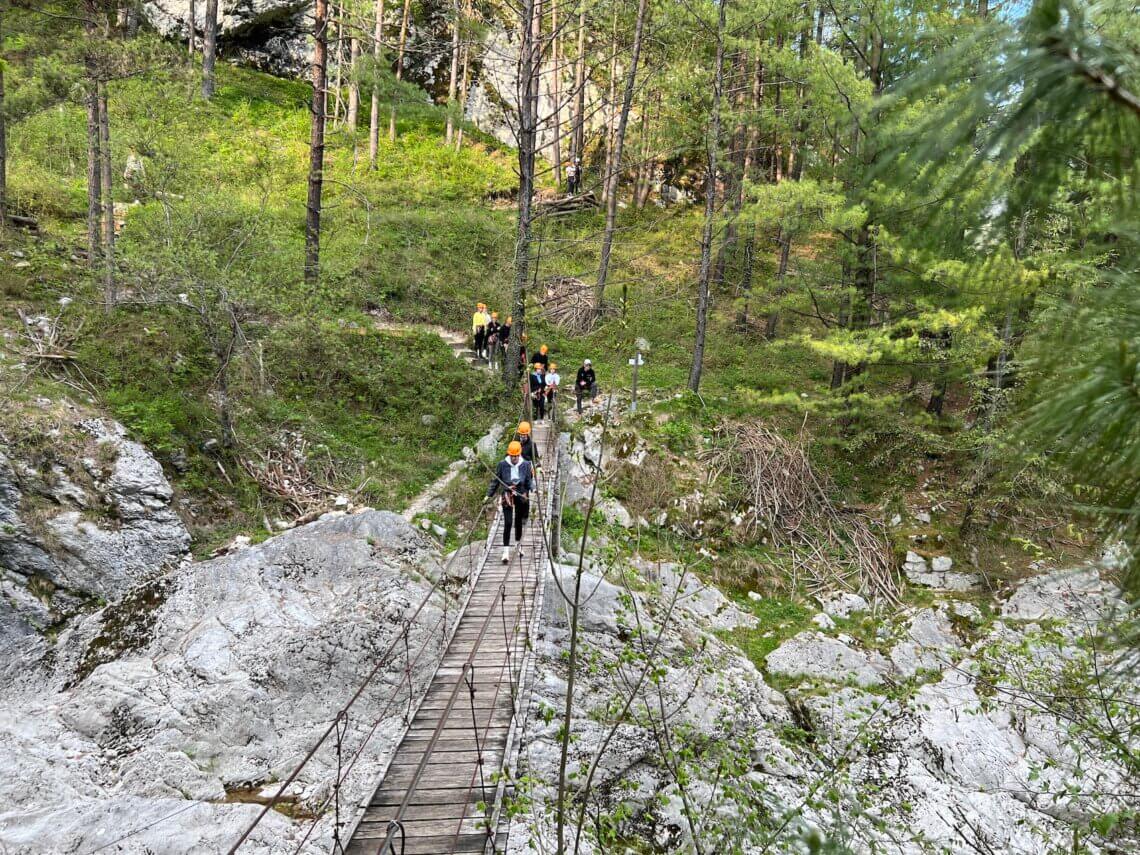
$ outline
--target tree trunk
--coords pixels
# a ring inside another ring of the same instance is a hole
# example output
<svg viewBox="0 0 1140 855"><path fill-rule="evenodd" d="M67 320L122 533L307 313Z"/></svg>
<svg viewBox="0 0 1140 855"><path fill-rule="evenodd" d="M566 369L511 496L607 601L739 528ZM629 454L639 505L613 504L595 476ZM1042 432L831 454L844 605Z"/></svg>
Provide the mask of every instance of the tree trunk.
<svg viewBox="0 0 1140 855"><path fill-rule="evenodd" d="M113 178L110 141L109 102L106 81L101 81L97 88L97 95L99 115L99 129L100 177L102 204L102 226L103 279L106 305L108 310L114 306L117 299L114 272L114 248L115 236L114 219Z"/></svg>
<svg viewBox="0 0 1140 855"><path fill-rule="evenodd" d="M740 289L741 302L736 318L736 325L741 328L747 327L748 323L754 266L756 236L754 225L750 230L744 248L744 255Z"/></svg>
<svg viewBox="0 0 1140 855"><path fill-rule="evenodd" d="M369 136L369 167L373 170L377 169L379 129L379 94L377 85L374 81L371 94ZM376 0L372 50L374 65L378 68L382 55L383 23L385 8L384 0Z"/></svg>
<svg viewBox="0 0 1140 855"><path fill-rule="evenodd" d="M621 111L614 139L614 152L610 171L606 177L606 219L602 242L600 261L594 297L594 321L598 320L601 315L616 222L618 187L622 165L624 142L636 79L643 35L645 18L648 4L646 0L639 0L634 37L624 88Z"/></svg>
<svg viewBox="0 0 1140 855"><path fill-rule="evenodd" d="M314 285L319 277L320 251L320 227L322 198L327 85L328 0L315 0L314 15L314 54L312 72L312 87L310 161L306 217L304 279L307 284Z"/></svg>
<svg viewBox="0 0 1140 855"><path fill-rule="evenodd" d="M464 42L462 48L462 64L460 105L459 110L460 122L455 138L456 151L460 150L464 134L463 121L466 115L466 109L470 84L469 80L470 62L470 46ZM464 4L464 21L469 20L471 16L470 0Z"/></svg>
<svg viewBox="0 0 1140 855"><path fill-rule="evenodd" d="M350 131L355 135L359 120L360 87L357 73L360 50L360 43L358 38L354 36L350 39L349 83L347 115L347 123Z"/></svg>
<svg viewBox="0 0 1140 855"><path fill-rule="evenodd" d="M553 71L552 75L551 92L553 104L553 140L552 144L553 154L553 165L556 187L562 186L561 129L561 88L560 84L561 72L561 60L559 50L560 41L558 35L557 0L551 0L551 32L552 36L551 53Z"/></svg>
<svg viewBox="0 0 1140 855"><path fill-rule="evenodd" d="M342 22L343 6L331 5L330 10L329 21L330 39L335 48L332 59L334 66L334 76L331 88L334 99L332 115L334 129L340 124L343 104L343 29Z"/></svg>
<svg viewBox="0 0 1140 855"><path fill-rule="evenodd" d="M202 93L204 98L211 99L215 91L215 71L218 25L218 0L206 0L202 68L203 72Z"/></svg>
<svg viewBox="0 0 1140 855"><path fill-rule="evenodd" d="M585 54L586 18L585 3L581 4L579 12L574 84L575 90L575 103L572 133L572 159L583 158L584 142L585 100Z"/></svg>
<svg viewBox="0 0 1140 855"><path fill-rule="evenodd" d="M714 226L718 152L720 141L720 111L723 88L723 78L725 43L726 9L729 0L721 0L718 6L717 36L712 108L710 118L710 126L706 142L706 199L700 251L699 289L693 359L689 377L688 386L694 393L698 392L702 375L708 313L711 272L711 252Z"/></svg>
<svg viewBox="0 0 1140 855"><path fill-rule="evenodd" d="M406 44L411 0L404 0L400 32L399 33L398 50L395 74L397 83L402 80L402 75ZM393 100L390 110L389 135L390 141L395 142L397 137L396 119L397 115L395 101L399 97L398 92Z"/></svg>
<svg viewBox="0 0 1140 855"><path fill-rule="evenodd" d="M777 241L779 248L779 254L777 274L777 284L773 296L776 300L786 292L786 278L789 264L792 236L781 227L777 237ZM774 340L777 333L779 321L779 309L773 308L767 317L765 335L768 340Z"/></svg>
<svg viewBox="0 0 1140 855"><path fill-rule="evenodd" d="M647 98L641 109L641 120L639 132L638 159L633 198L635 209L643 209L648 196L648 188L651 178L651 169L649 159L649 102Z"/></svg>
<svg viewBox="0 0 1140 855"><path fill-rule="evenodd" d="M189 0L187 25L188 35L188 55L192 56L195 50L196 30L196 0Z"/></svg>
<svg viewBox="0 0 1140 855"><path fill-rule="evenodd" d="M602 189L602 201L608 205L609 176L612 172L615 136L615 121L617 117L616 103L617 95L616 85L618 72L617 58L618 52L617 27L617 11L615 6L612 16L610 71L610 77L607 104L606 137L606 150Z"/></svg>
<svg viewBox="0 0 1140 855"><path fill-rule="evenodd" d="M449 82L447 100L447 111L445 137L446 144L450 145L453 140L454 130L454 119L457 84L459 65L460 41L459 37L460 11L458 0L453 1L453 15Z"/></svg>
<svg viewBox="0 0 1140 855"><path fill-rule="evenodd" d="M733 166L729 184L726 190L732 194L732 207L726 227L724 236L718 248L712 279L713 285L723 287L729 254L734 254L737 237L736 221L742 211L745 161L746 129L741 118L744 106L744 87L736 84L733 105L738 117L736 126L733 133L730 160ZM742 52L737 58L735 66L740 76L744 77L746 69L746 57Z"/></svg>
<svg viewBox="0 0 1140 855"><path fill-rule="evenodd" d="M0 55L0 235L7 229L8 215L7 182L7 129L4 81L4 66L3 57ZM3 15L5 4L0 3L0 47L3 43Z"/></svg>
<svg viewBox="0 0 1140 855"><path fill-rule="evenodd" d="M537 24L535 10L536 0L523 0L520 18L521 36L519 71L520 91L518 142L519 182L517 238L515 257L515 274L512 298L513 321L507 356L504 361L503 376L508 390L514 391L519 375L520 337L525 329L525 310L529 271L529 255L532 236L532 203L535 175L539 58L536 35Z"/></svg>
<svg viewBox="0 0 1140 855"><path fill-rule="evenodd" d="M85 0L83 27L87 44L87 50L84 55L84 96L86 112L87 152L87 219L88 265L93 271L101 258L100 222L102 203L99 103L98 92L98 68L94 50L94 42L96 38L96 17L98 13L96 0Z"/></svg>

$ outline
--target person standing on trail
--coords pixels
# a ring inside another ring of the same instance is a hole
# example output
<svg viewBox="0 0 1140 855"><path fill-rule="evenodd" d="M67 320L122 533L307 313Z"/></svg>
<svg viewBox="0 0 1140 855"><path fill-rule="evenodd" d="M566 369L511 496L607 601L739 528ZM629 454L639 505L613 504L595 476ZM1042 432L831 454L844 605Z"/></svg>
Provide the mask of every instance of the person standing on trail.
<svg viewBox="0 0 1140 855"><path fill-rule="evenodd" d="M555 403L560 383L560 377L557 364L552 362L545 377L546 387L545 393L547 410L553 419L555 411Z"/></svg>
<svg viewBox="0 0 1140 855"><path fill-rule="evenodd" d="M544 370L548 368L550 360L549 349L547 345L544 344L540 347L538 355L534 356L534 362L542 364Z"/></svg>
<svg viewBox="0 0 1140 855"><path fill-rule="evenodd" d="M486 312L486 304L482 303L478 303L477 308L472 317L472 330L474 341L474 349L477 355L482 358L485 357L485 350L486 330L489 318Z"/></svg>
<svg viewBox="0 0 1140 855"><path fill-rule="evenodd" d="M583 398L587 396L596 401L597 393L597 386L596 377L591 360L587 358L580 367L577 372L575 387L577 412L581 415Z"/></svg>
<svg viewBox="0 0 1140 855"><path fill-rule="evenodd" d="M536 475L540 464L540 455L537 445L532 438L532 427L530 422L526 421L521 421L518 427L514 438L520 443L523 458L530 462L535 469Z"/></svg>
<svg viewBox="0 0 1140 855"><path fill-rule="evenodd" d="M567 190L569 195L576 194L578 187L578 178L579 170L578 161L576 158L567 168Z"/></svg>
<svg viewBox="0 0 1140 855"><path fill-rule="evenodd" d="M545 417L546 386L544 366L541 362L535 361L529 377L529 389L531 397L533 410L537 421L542 421Z"/></svg>
<svg viewBox="0 0 1140 855"><path fill-rule="evenodd" d="M529 516L530 496L535 487L533 464L523 458L521 443L513 440L508 447L507 456L498 463L487 494L488 500L501 491L503 512L503 542L502 563L509 563L511 555L511 541L512 527L519 554L523 555L522 540L522 530Z"/></svg>
<svg viewBox="0 0 1140 855"><path fill-rule="evenodd" d="M486 334L485 347L489 365L493 369L497 366L500 347L500 339L502 335L503 325L498 321L499 313L494 311L490 313L490 319L486 328Z"/></svg>

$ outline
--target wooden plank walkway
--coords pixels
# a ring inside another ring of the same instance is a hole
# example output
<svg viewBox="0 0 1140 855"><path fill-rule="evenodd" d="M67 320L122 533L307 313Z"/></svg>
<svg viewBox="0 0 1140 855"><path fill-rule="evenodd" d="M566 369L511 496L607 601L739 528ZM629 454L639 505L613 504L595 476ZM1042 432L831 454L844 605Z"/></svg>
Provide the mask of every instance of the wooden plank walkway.
<svg viewBox="0 0 1140 855"><path fill-rule="evenodd" d="M546 537L540 523L550 517L554 490L545 488L557 484L557 439L547 422L533 427L543 460L542 514L534 502L531 518L524 530L522 553L513 545L510 564L500 563L502 514L496 515L492 538L463 613L431 683L389 765L363 811L345 849L348 855L448 855L489 851L488 818L494 814L502 789L496 779L509 752L515 709L526 709L518 696L541 571L547 560ZM398 818L405 832L402 846L398 833L389 847L389 824Z"/></svg>

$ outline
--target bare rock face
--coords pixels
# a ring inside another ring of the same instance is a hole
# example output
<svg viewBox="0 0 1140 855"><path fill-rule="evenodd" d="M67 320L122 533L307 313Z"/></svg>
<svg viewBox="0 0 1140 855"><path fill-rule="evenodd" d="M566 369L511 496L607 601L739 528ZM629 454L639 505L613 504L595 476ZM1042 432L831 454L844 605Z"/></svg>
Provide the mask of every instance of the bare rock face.
<svg viewBox="0 0 1140 855"><path fill-rule="evenodd" d="M89 418L72 425L75 433L55 438L36 452L0 449L0 635L0 669L13 662L12 652L23 641L34 642L43 631L102 601L114 601L134 587L161 575L187 558L190 536L172 506L173 491L157 461L139 444L127 439L121 424Z"/></svg>
<svg viewBox="0 0 1140 855"><path fill-rule="evenodd" d="M376 511L326 518L216 559L188 565L136 589L118 602L71 625L57 641L54 664L7 684L0 698L0 848L10 853L90 852L133 830L141 830L117 851L179 853L226 851L260 808L236 802L235 792L284 780L402 629L441 571L436 553L424 537L398 515ZM350 811L369 790L403 723L409 689L399 685L405 662L394 656L373 690L364 692L348 720L344 749L354 753L378 722L341 794ZM433 670L444 628L445 595L437 590L410 628L410 650L426 645L412 695L417 698ZM291 790L296 801L313 808L327 796L337 770L332 743L318 752ZM292 852L306 828L273 811L249 851ZM327 851L330 841L328 821L323 819L308 851ZM140 829L177 811L151 830Z"/></svg>
<svg viewBox="0 0 1140 855"><path fill-rule="evenodd" d="M303 0L220 0L218 28L221 54L268 72L285 76L297 76L304 73L310 62L311 48L308 42L309 28L305 18L310 3ZM186 40L189 32L189 0L146 0L142 9L149 23L164 37ZM205 0L197 0L195 23L199 41L204 30Z"/></svg>

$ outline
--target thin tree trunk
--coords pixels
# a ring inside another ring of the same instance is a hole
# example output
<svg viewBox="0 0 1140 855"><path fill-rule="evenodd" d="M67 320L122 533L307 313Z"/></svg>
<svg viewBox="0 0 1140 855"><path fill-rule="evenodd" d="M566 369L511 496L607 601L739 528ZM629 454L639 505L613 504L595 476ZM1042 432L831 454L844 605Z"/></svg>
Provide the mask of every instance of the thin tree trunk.
<svg viewBox="0 0 1140 855"><path fill-rule="evenodd" d="M8 217L7 178L7 129L4 81L4 66L3 57L0 55L0 234L4 233L7 227ZM6 9L6 3L0 1L0 47L3 43L3 14Z"/></svg>
<svg viewBox="0 0 1140 855"><path fill-rule="evenodd" d="M643 208L646 203L649 194L648 190L652 176L652 170L649 158L650 151L649 134L649 125L650 105L647 98L646 102L642 105L637 174L635 182L634 199L635 208L639 210Z"/></svg>
<svg viewBox="0 0 1140 855"><path fill-rule="evenodd" d="M360 84L357 74L360 51L360 43L358 38L354 36L350 40L350 61L349 70L350 76L348 96L348 104L347 123L350 131L355 132L359 122Z"/></svg>
<svg viewBox="0 0 1140 855"><path fill-rule="evenodd" d="M585 53L586 19L585 2L580 4L578 26L574 84L575 90L575 103L572 136L572 159L583 158L584 142L585 90ZM581 182L581 174L577 179Z"/></svg>
<svg viewBox="0 0 1140 855"><path fill-rule="evenodd" d="M778 233L777 240L779 251L776 288L772 297L778 298L786 292L786 279L789 263L792 237L785 229L781 228ZM779 321L779 312L774 307L767 317L765 335L768 340L772 340L776 337Z"/></svg>
<svg viewBox="0 0 1140 855"><path fill-rule="evenodd" d="M606 219L602 242L600 261L594 297L594 315L595 323L601 315L616 222L618 187L622 164L624 141L635 86L647 7L647 0L639 0L634 37L624 88L621 112L615 133L611 169L606 178Z"/></svg>
<svg viewBox="0 0 1140 855"><path fill-rule="evenodd" d="M453 141L455 117L457 81L459 70L460 41L459 37L460 25L460 8L458 0L453 0L453 15L449 82L447 100L447 111L445 137L446 144L450 145Z"/></svg>
<svg viewBox="0 0 1140 855"><path fill-rule="evenodd" d="M343 27L342 22L343 6L333 5L330 10L330 20L329 24L330 36L335 47L333 58L335 66L335 74L333 83L331 88L334 94L334 107L332 114L334 127L340 125L343 105Z"/></svg>
<svg viewBox="0 0 1140 855"><path fill-rule="evenodd" d="M553 72L552 76L551 93L554 107L552 119L553 125L553 164L556 187L562 186L561 129L561 88L560 83L561 75L560 40L558 34L557 0L551 0L551 26L552 40L551 51Z"/></svg>
<svg viewBox="0 0 1140 855"><path fill-rule="evenodd" d="M100 126L100 104L98 96L98 68L93 50L96 37L96 16L98 12L96 0L86 0L84 7L85 16L83 27L88 46L84 56L85 79L84 83L85 97L87 141L87 184L88 194L87 217L88 265L93 271L101 258L100 220L102 205Z"/></svg>
<svg viewBox="0 0 1140 855"><path fill-rule="evenodd" d="M371 94L369 136L369 166L372 171L377 168L379 129L379 97L378 86L374 81ZM373 52L374 65L378 68L382 55L383 23L385 8L384 0L376 0L373 39Z"/></svg>
<svg viewBox="0 0 1140 855"><path fill-rule="evenodd" d="M694 393L698 392L702 375L708 313L711 272L711 252L714 226L718 152L720 141L720 111L723 89L723 79L725 44L726 10L729 0L721 0L718 6L717 38L712 107L709 132L706 141L706 199L700 251L699 290L693 360L690 372L688 386Z"/></svg>
<svg viewBox="0 0 1140 855"><path fill-rule="evenodd" d="M459 112L460 122L455 138L455 145L457 152L461 148L464 134L463 121L466 115L466 110L470 85L469 77L470 67L470 46L464 41L462 48L462 56L461 95ZM470 0L464 4L464 21L469 20L471 15Z"/></svg>
<svg viewBox="0 0 1140 855"><path fill-rule="evenodd" d="M736 318L737 327L743 328L748 325L748 316L750 304L754 266L756 235L755 226L751 226L744 248L744 254L740 288L741 302Z"/></svg>
<svg viewBox="0 0 1140 855"><path fill-rule="evenodd" d="M520 89L518 147L519 170L518 222L512 302L513 325L502 372L508 390L514 390L519 376L520 338L525 329L525 309L529 272L529 256L532 237L532 200L534 187L537 134L537 118L539 59L536 35L536 0L522 0L520 20L521 36L519 74Z"/></svg>
<svg viewBox="0 0 1140 855"><path fill-rule="evenodd" d="M304 279L307 284L314 285L318 279L320 263L320 233L325 137L325 122L327 91L328 0L315 0L314 13L314 54L312 70L312 87L310 161L306 215Z"/></svg>
<svg viewBox="0 0 1140 855"><path fill-rule="evenodd" d="M610 60L610 76L607 105L606 146L605 166L603 174L604 178L602 188L602 199L608 206L609 177L612 173L615 137L615 121L617 117L616 101L617 97L617 81L618 69L617 58L618 52L617 29L617 7L615 6L612 16L611 41L610 46L611 55Z"/></svg>
<svg viewBox="0 0 1140 855"><path fill-rule="evenodd" d="M733 133L730 160L733 166L729 184L725 191L732 193L732 207L726 227L724 236L718 248L712 280L714 286L721 287L724 283L729 254L734 253L737 240L737 229L736 222L742 209L745 161L746 129L742 120L744 104L744 87L738 84L733 99L733 104L737 117L737 122ZM746 56L740 52L734 65L740 76L744 78L746 67Z"/></svg>
<svg viewBox="0 0 1140 855"><path fill-rule="evenodd" d="M202 69L203 69L202 93L204 98L211 99L215 91L215 71L218 25L218 0L206 0Z"/></svg>
<svg viewBox="0 0 1140 855"><path fill-rule="evenodd" d="M403 67L409 19L411 0L404 0L401 24L399 35L398 48L395 76L397 82L401 82ZM398 91L393 100L390 110L389 135L390 141L395 142L397 137L396 119L397 115L396 108L396 100L399 96Z"/></svg>
<svg viewBox="0 0 1140 855"><path fill-rule="evenodd" d="M189 0L187 25L188 33L188 53L191 57L194 53L196 45L196 27L195 23L196 17L196 0Z"/></svg>
<svg viewBox="0 0 1140 855"><path fill-rule="evenodd" d="M108 310L114 306L117 300L114 270L114 244L115 240L112 162L111 157L109 111L109 101L106 81L98 83L97 92L99 114L100 172L103 232L102 237L103 273L105 300Z"/></svg>

